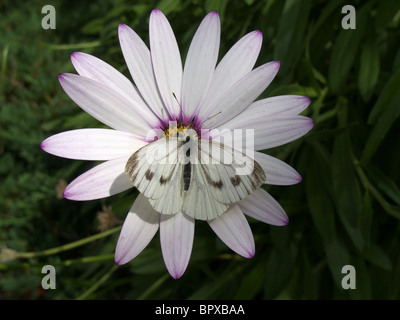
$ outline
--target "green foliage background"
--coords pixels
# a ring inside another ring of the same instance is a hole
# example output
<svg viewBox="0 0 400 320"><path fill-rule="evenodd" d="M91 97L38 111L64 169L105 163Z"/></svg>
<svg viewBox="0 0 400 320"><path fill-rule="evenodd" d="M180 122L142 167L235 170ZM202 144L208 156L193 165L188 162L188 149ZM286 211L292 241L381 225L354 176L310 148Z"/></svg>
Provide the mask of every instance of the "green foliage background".
<svg viewBox="0 0 400 320"><path fill-rule="evenodd" d="M399 299L400 295L400 189L400 121L400 1L247 0L75 1L0 1L0 179L0 299ZM62 159L44 153L40 148L41 141L50 135L70 129L101 126L97 122L78 108L61 89L56 76L63 72L74 72L69 55L75 51L91 53L114 66L129 77L118 42L117 29L119 23L129 24L148 44L148 18L152 8L159 8L166 14L174 30L184 58L197 26L208 11L218 10L222 21L221 56L245 33L258 29L263 32L264 41L257 65L273 60L281 60L281 68L277 77L262 97L284 94L300 94L312 97L312 105L303 113L315 120L315 128L303 138L267 152L291 164L304 178L300 184L286 187L272 186L266 188L284 207L290 219L289 226L275 227L251 220L256 246L256 256L250 260L242 259L228 249L205 224L197 221L193 254L187 270L181 280L173 280L165 269L157 236L135 260L121 267L114 266L113 255L121 224L101 233L97 213L110 205L117 219L123 221L137 193L133 190L99 201L75 202L57 198L56 188L60 180L70 181L95 163ZM55 265L57 272L57 290L41 289L41 267L47 264ZM56 30L43 30L41 9L44 4L54 4L57 13ZM341 289L342 267L348 264L356 266L356 290ZM356 30L342 30L342 7L349 3L356 8Z"/></svg>

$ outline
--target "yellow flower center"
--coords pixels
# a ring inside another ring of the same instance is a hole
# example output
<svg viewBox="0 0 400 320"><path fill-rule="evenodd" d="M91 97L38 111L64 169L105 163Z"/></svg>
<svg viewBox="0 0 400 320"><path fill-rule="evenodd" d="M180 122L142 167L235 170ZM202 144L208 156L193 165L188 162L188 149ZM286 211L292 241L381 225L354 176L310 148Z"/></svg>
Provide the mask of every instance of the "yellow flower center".
<svg viewBox="0 0 400 320"><path fill-rule="evenodd" d="M166 138L173 137L178 137L180 133L184 134L185 135L187 134L189 129L191 129L190 126L185 126L181 124L176 126L166 128L165 131L165 136Z"/></svg>

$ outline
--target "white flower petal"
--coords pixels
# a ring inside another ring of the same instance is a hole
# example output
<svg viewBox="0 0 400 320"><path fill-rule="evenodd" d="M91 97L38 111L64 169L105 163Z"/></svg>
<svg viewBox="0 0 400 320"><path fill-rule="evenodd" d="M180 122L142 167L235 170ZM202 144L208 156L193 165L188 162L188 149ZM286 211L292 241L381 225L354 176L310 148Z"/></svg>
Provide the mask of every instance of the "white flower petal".
<svg viewBox="0 0 400 320"><path fill-rule="evenodd" d="M180 107L178 102L181 98L182 72L182 62L177 42L172 29L167 19L161 11L155 8L150 15L149 30L151 55L154 72L160 93L165 105L173 120L179 118L180 112Z"/></svg>
<svg viewBox="0 0 400 320"><path fill-rule="evenodd" d="M247 136L244 130L241 135L242 141L242 146L249 145L254 145L254 150L262 150L279 146L292 141L306 134L313 127L314 123L312 119L299 115L283 115L259 116L256 114L252 114L247 117L236 117L213 131L210 131L210 136L214 139L221 137L229 138L232 134L233 130L240 129L254 130L254 141L247 141L246 143Z"/></svg>
<svg viewBox="0 0 400 320"><path fill-rule="evenodd" d="M259 54L262 43L262 33L259 31L253 31L241 38L225 55L219 63L215 71L208 91L198 110L198 119L205 119L208 115L212 116L213 109L209 106L213 106L215 101L218 101L226 92L229 88L241 78L252 70Z"/></svg>
<svg viewBox="0 0 400 320"><path fill-rule="evenodd" d="M124 222L117 244L115 252L115 261L118 265L122 265L134 259L149 243L157 232L159 225L160 214L155 211L150 205L147 199L143 195L139 194L129 212Z"/></svg>
<svg viewBox="0 0 400 320"><path fill-rule="evenodd" d="M255 253L255 245L253 236L249 224L242 211L238 205L233 205L228 211L217 218L208 222L210 226L218 236L227 246L240 255L247 258L252 258Z"/></svg>
<svg viewBox="0 0 400 320"><path fill-rule="evenodd" d="M107 197L124 191L134 186L128 177L125 172L125 166L129 158L129 157L121 158L110 160L98 165L79 176L68 185L64 192L64 197L71 200L82 201L98 199Z"/></svg>
<svg viewBox="0 0 400 320"><path fill-rule="evenodd" d="M149 110L149 108L140 95L133 83L117 70L97 57L81 52L76 52L71 55L71 60L75 68L80 75L91 79L101 83L122 96L128 100L133 101L139 106L144 114L146 114L146 119L155 126L157 125L159 121L155 115Z"/></svg>
<svg viewBox="0 0 400 320"><path fill-rule="evenodd" d="M217 12L213 11L206 16L198 28L191 42L185 63L182 82L182 101L181 101L184 117L184 121L190 122L191 118L205 95L207 89L210 84L218 57L219 46L220 42L220 20Z"/></svg>
<svg viewBox="0 0 400 320"><path fill-rule="evenodd" d="M214 111L215 115L204 121L204 126L208 128L213 128L222 125L236 116L244 110L265 90L275 77L279 69L279 62L273 61L274 62L267 63L255 69L243 77L233 85L217 100L209 107Z"/></svg>
<svg viewBox="0 0 400 320"><path fill-rule="evenodd" d="M74 102L80 106L85 111L101 122L117 130L139 134L145 136L152 127L152 123L147 120L148 112L144 112L142 108L133 102L126 99L111 89L98 82L88 78L73 74L60 74L59 79L60 83L64 90Z"/></svg>
<svg viewBox="0 0 400 320"><path fill-rule="evenodd" d="M272 185L292 185L301 182L302 178L296 170L286 163L276 158L266 154L259 152L254 152L255 157L254 160L262 167L266 175L266 179L265 183Z"/></svg>
<svg viewBox="0 0 400 320"><path fill-rule="evenodd" d="M158 90L153 70L150 51L143 41L129 26L120 23L118 31L121 48L130 73L140 93L148 105L159 118L164 122L168 122L168 113L165 108Z"/></svg>
<svg viewBox="0 0 400 320"><path fill-rule="evenodd" d="M258 117L263 117L273 115L295 115L300 113L308 107L311 101L308 97L297 95L281 95L260 100L253 103L245 110L238 116L245 118L250 118L255 115Z"/></svg>
<svg viewBox="0 0 400 320"><path fill-rule="evenodd" d="M288 224L289 220L284 210L278 202L267 192L261 188L259 188L246 198L238 203L238 204L244 213L256 219L269 224L278 226L282 226Z"/></svg>
<svg viewBox="0 0 400 320"><path fill-rule="evenodd" d="M174 215L168 215L162 214L160 217L160 235L161 247L164 261L169 272L174 279L177 279L181 277L186 269L189 261L192 250L194 234L194 219L180 212Z"/></svg>
<svg viewBox="0 0 400 320"><path fill-rule="evenodd" d="M83 160L107 160L129 156L148 143L138 139L135 135L119 131L108 129L81 129L63 132L52 136L43 141L41 145L43 150L51 154L65 158Z"/></svg>

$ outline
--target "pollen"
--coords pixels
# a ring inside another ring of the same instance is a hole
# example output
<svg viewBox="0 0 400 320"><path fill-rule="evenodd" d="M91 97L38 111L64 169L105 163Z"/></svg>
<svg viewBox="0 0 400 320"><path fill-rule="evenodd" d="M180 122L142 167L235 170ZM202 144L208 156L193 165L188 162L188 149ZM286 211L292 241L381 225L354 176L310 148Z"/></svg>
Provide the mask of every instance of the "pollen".
<svg viewBox="0 0 400 320"><path fill-rule="evenodd" d="M189 129L191 129L191 127L189 126L185 126L182 124L178 124L180 125L169 126L169 127L165 129L165 136L166 138L173 137L178 137L180 133L185 134L187 134Z"/></svg>

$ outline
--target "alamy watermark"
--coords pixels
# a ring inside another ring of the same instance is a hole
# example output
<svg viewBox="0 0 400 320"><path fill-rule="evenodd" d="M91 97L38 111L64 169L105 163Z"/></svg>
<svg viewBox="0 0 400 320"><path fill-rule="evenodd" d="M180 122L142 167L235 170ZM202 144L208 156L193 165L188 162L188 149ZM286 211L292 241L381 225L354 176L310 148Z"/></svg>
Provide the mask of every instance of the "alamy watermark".
<svg viewBox="0 0 400 320"><path fill-rule="evenodd" d="M46 15L42 18L41 24L42 28L46 30L49 29L56 29L56 11L53 5L46 5L42 7L41 13Z"/></svg>
<svg viewBox="0 0 400 320"><path fill-rule="evenodd" d="M352 265L345 265L344 267L343 265L341 272L342 274L346 274L342 279L341 284L342 288L346 290L351 289L356 289L356 271L354 266Z"/></svg>
<svg viewBox="0 0 400 320"><path fill-rule="evenodd" d="M356 29L356 11L353 5L345 5L344 7L343 5L341 12L342 14L346 14L342 19L341 24L342 28L346 30L349 29Z"/></svg>
<svg viewBox="0 0 400 320"><path fill-rule="evenodd" d="M42 274L46 274L42 279L41 284L42 288L46 290L51 289L56 289L56 271L54 266L52 265L45 265L44 267L43 265L41 272Z"/></svg>

